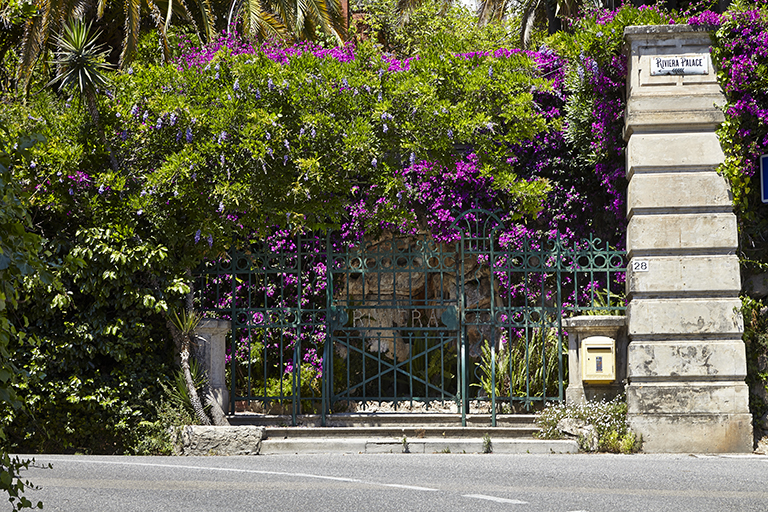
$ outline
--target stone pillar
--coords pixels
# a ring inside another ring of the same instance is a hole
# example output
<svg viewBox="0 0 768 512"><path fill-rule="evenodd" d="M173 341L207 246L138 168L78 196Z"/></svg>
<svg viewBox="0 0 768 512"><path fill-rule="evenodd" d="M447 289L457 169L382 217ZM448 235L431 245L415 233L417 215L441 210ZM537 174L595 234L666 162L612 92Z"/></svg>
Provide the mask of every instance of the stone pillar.
<svg viewBox="0 0 768 512"><path fill-rule="evenodd" d="M202 364L207 373L211 388L223 412L227 414L229 407L229 395L225 378L226 354L226 334L231 330L231 323L225 320L211 319L203 319L195 331L197 338L198 345L196 349L198 359Z"/></svg>
<svg viewBox="0 0 768 512"><path fill-rule="evenodd" d="M646 452L751 452L753 441L747 389L745 350L742 340L743 322L739 309L740 276L737 249L737 227L727 183L714 169L725 159L714 130L724 119L719 107L724 101L709 54L710 39L707 33L685 26L628 27L625 32L629 62L625 136L627 140L628 216L627 246L629 262L627 285L628 304L628 378L627 395L629 422L637 433L642 435Z"/></svg>
<svg viewBox="0 0 768 512"><path fill-rule="evenodd" d="M566 390L566 402L583 403L587 400L611 400L624 391L624 382L626 378L627 359L626 316L615 316L596 315L592 316L580 316L563 319L563 327L567 330L569 342L568 361L568 386ZM603 384L588 384L583 382L581 372L581 342L586 339L597 336L604 336L615 340L616 360L616 378L614 382Z"/></svg>

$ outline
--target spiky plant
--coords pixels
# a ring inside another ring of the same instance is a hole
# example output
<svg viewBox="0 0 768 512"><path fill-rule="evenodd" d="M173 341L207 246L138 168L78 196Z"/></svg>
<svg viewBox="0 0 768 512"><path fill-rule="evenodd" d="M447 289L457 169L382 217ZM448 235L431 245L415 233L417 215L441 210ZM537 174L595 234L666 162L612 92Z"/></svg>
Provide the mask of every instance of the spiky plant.
<svg viewBox="0 0 768 512"><path fill-rule="evenodd" d="M107 86L109 81L105 73L112 67L106 62L108 52L103 45L97 44L99 33L91 34L91 25L78 20L71 19L64 27L63 33L57 37L58 50L51 64L56 68L56 77L47 85L58 85L58 91L75 91L78 97L86 107L102 143L108 151L113 169L117 171L118 165L116 159L102 129L97 101L98 90Z"/></svg>
<svg viewBox="0 0 768 512"><path fill-rule="evenodd" d="M120 59L120 67L125 68L135 56L142 30L141 23L142 17L148 13L157 31L164 63L170 60L170 47L167 35L172 20L193 25L202 41L209 42L216 37L215 22L216 18L210 0L193 0L189 2L169 0L120 0L118 8L123 10L124 20L122 24L123 38ZM69 19L82 21L95 18L102 20L111 3L119 0L100 0L93 2L86 0L33 0L38 15L29 17L25 24L17 76L19 87L28 93L30 88L33 70L42 55L53 45L58 47L56 33L64 35Z"/></svg>
<svg viewBox="0 0 768 512"><path fill-rule="evenodd" d="M180 343L180 351L181 367L185 378L188 395L197 419L202 425L211 425L210 420L205 412L197 391L197 384L191 373L190 362L190 348L195 330L199 324L202 318L201 314L191 311L182 310L181 313L173 310L169 318L169 322L175 335Z"/></svg>

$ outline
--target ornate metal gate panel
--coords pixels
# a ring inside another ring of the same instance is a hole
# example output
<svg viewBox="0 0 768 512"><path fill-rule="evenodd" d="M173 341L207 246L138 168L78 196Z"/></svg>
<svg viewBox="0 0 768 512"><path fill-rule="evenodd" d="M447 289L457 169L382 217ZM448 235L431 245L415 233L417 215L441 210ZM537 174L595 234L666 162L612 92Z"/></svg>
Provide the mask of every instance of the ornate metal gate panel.
<svg viewBox="0 0 768 512"><path fill-rule="evenodd" d="M602 246L600 240L592 238L569 246L558 233L548 239L533 239L523 236L511 236L497 215L482 209L464 212L453 225L462 233L456 257L463 269L458 273L461 362L463 366L461 390L463 415L470 410L470 401L489 402L494 427L496 411L529 410L537 403L563 400L567 366L563 358L567 355L566 334L561 326L563 317L578 314L616 314L625 310L624 302L620 298L625 268L625 253Z"/></svg>
<svg viewBox="0 0 768 512"><path fill-rule="evenodd" d="M327 249L330 245L326 237L296 236L283 232L275 235L253 250L236 251L214 262L209 262L200 269L197 287L201 309L220 318L230 319L232 326L228 353L231 411L254 405L258 413L291 414L295 425L297 415L304 411L328 410L328 399L323 390L324 354L329 322L327 299Z"/></svg>
<svg viewBox="0 0 768 512"><path fill-rule="evenodd" d="M334 255L332 260L331 327L333 346L327 344L325 360L335 362L328 366L328 382L331 404L376 401L392 402L396 409L398 402L455 401L457 392L457 338L455 272L456 264L454 251L445 252L441 246L426 238L392 238L366 243L357 250Z"/></svg>
<svg viewBox="0 0 768 512"><path fill-rule="evenodd" d="M231 410L248 407L257 412L291 414L295 425L299 413L316 412L322 414L346 410L351 402L364 408L371 402L413 403L456 402L464 420L472 407L485 403L495 425L495 413L563 399L566 371L562 317L587 311L609 314L625 308L616 296L625 267L623 252L603 248L599 240L590 239L568 247L556 234L551 240L532 240L508 232L496 214L476 209L465 213L454 223L458 242L441 245L426 237L394 237L368 242L354 249L342 249L328 237L296 236L280 232L252 250L235 252L199 269L198 308L232 322L229 356Z"/></svg>

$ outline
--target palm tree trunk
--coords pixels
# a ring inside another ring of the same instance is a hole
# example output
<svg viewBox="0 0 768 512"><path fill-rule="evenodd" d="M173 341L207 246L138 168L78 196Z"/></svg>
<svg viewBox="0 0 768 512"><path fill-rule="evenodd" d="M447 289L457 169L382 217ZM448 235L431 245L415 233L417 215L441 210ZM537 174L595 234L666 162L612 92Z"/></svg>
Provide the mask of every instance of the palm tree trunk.
<svg viewBox="0 0 768 512"><path fill-rule="evenodd" d="M203 425L211 425L211 422L204 410L196 389L194 381L192 377L189 362L190 353L189 350L189 337L184 335L182 342L182 347L180 352L181 366L184 373L187 388L192 406L198 421Z"/></svg>
<svg viewBox="0 0 768 512"><path fill-rule="evenodd" d="M217 426L230 426L230 424L211 389L209 381L206 382L205 395L206 405L208 405L210 409L210 413L213 420L213 424Z"/></svg>

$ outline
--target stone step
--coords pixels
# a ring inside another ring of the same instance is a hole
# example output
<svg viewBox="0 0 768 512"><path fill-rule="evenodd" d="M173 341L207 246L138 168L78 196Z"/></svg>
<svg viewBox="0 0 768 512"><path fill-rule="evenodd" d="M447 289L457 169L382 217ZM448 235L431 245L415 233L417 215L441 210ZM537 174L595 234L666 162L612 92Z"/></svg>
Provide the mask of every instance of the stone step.
<svg viewBox="0 0 768 512"><path fill-rule="evenodd" d="M539 429L533 426L499 427L423 426L414 425L408 426L397 426L357 427L265 427L265 439L324 438L384 438L402 440L402 438L410 439L461 439L474 438L481 439L487 434L493 438L531 438Z"/></svg>
<svg viewBox="0 0 768 512"><path fill-rule="evenodd" d="M407 439L405 443L394 439L356 438L343 437L323 438L264 439L261 443L260 455L315 454L324 454L331 453L342 454L407 453L416 454L449 453L454 454L469 453L525 454L578 453L578 443L574 440L503 439L492 438L489 445L483 438Z"/></svg>
<svg viewBox="0 0 768 512"><path fill-rule="evenodd" d="M497 429L463 428L459 437L452 429L442 433L440 427L424 432L424 437L408 437L400 434L382 437L385 429L370 429L358 428L353 435L349 435L348 429L327 427L321 428L277 428L269 435L265 426L185 426L174 434L177 453L185 455L258 455L298 454L415 453L575 453L579 451L576 440L543 440L530 437L514 438L504 427ZM305 435L300 436L294 435L298 431ZM278 436L286 432L293 435Z"/></svg>
<svg viewBox="0 0 768 512"><path fill-rule="evenodd" d="M326 427L402 427L406 428L427 427L461 427L461 415L452 413L345 413L326 416ZM253 413L238 413L228 418L231 425L252 425L270 427L286 427L291 425L293 419L288 415L269 415ZM509 427L535 428L534 423L535 416L530 414L509 414L496 416L496 428ZM480 428L491 428L491 416L487 414L473 414L466 417L467 428L471 427ZM320 415L298 415L297 420L297 427L321 427L322 421Z"/></svg>

